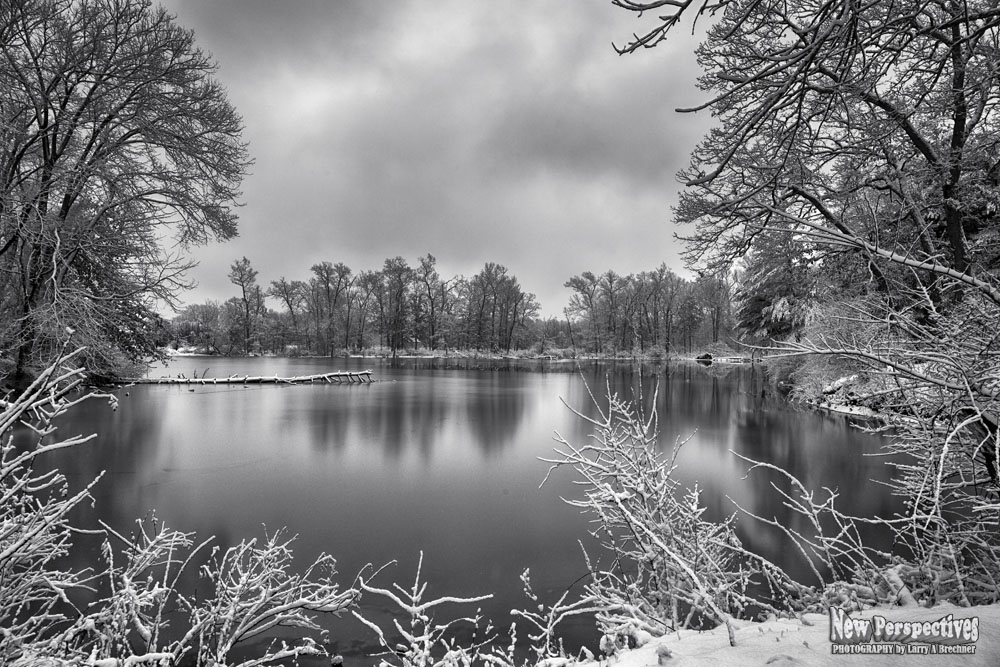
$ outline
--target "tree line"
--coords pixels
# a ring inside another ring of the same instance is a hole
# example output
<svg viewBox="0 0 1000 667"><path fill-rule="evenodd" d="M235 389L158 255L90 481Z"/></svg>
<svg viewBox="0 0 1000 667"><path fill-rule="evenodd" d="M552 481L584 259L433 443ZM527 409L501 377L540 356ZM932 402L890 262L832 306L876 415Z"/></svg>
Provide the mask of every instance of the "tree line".
<svg viewBox="0 0 1000 667"><path fill-rule="evenodd" d="M576 324L575 342L587 351L618 353L624 351L643 352L661 350L667 354L688 353L706 345L732 342L733 329L731 299L731 280L702 274L694 282L677 275L662 263L657 269L622 276L611 269L601 274L585 272L571 278L564 284L574 290L565 312Z"/></svg>
<svg viewBox="0 0 1000 667"><path fill-rule="evenodd" d="M309 278L289 280L282 276L266 285L258 281L258 272L245 256L232 264L229 277L239 293L223 303L211 301L186 307L170 324L170 337L211 353L228 354L274 353L303 353L331 355L345 350L355 352L382 347L394 355L404 350L457 348L505 352L530 346L531 332L539 309L535 295L525 291L505 266L489 262L473 277L442 278L436 267L436 257L427 253L412 267L404 257L387 258L380 269L355 272L344 263L324 261L311 266Z"/></svg>
<svg viewBox="0 0 1000 667"><path fill-rule="evenodd" d="M162 339L175 346L191 346L202 352L225 355L274 353L328 355L383 350L392 355L405 351L475 350L491 354L527 350L540 354L562 351L590 354L682 354L713 342L725 341L732 332L729 282L706 276L690 282L662 265L658 269L622 276L611 269L598 275L588 271L565 282L574 292L562 318L539 316L540 306L534 294L526 291L507 267L490 261L474 276L441 277L435 257L428 253L411 265L402 257L387 258L380 269L355 272L344 263L323 261L312 266L308 278L290 280L283 276L265 283L246 256L232 263L228 276L236 294L224 302L212 301L186 306L166 326Z"/></svg>

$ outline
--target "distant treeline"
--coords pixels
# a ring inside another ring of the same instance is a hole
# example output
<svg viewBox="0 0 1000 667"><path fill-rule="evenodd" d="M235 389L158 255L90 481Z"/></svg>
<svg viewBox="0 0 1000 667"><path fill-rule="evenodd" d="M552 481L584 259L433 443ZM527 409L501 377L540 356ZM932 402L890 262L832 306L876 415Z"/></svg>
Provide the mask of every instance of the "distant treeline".
<svg viewBox="0 0 1000 667"><path fill-rule="evenodd" d="M173 347L192 347L202 352L227 355L261 353L330 355L380 350L393 354L411 351L475 350L492 354L526 350L541 354L563 351L584 354L680 354L726 338L731 332L730 286L726 281L708 277L689 282L663 265L652 271L622 276L611 270L598 275L587 271L565 282L575 291L562 317L541 318L535 294L526 292L505 266L489 262L475 276L443 278L437 271L435 257L427 253L412 266L402 257L386 259L381 269L355 272L343 263L323 262L312 266L307 280L289 280L282 276L264 286L258 280L258 272L245 257L233 263L229 275L236 295L224 302L211 301L186 307L164 328L165 341Z"/></svg>

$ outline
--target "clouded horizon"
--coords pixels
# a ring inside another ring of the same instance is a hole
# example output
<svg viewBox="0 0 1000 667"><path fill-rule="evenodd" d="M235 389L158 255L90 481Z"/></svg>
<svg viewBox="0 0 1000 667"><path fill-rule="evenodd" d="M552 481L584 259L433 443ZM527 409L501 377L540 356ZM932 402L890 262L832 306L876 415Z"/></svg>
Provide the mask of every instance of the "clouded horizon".
<svg viewBox="0 0 1000 667"><path fill-rule="evenodd" d="M546 316L559 316L570 298L564 282L583 271L633 273L664 263L682 273L671 215L680 187L674 176L711 123L709 113L677 114L674 109L702 102L690 25L682 25L666 44L628 56L618 56L611 43L621 44L649 23L604 1L553 0L513 3L444 1L391 3L243 0L162 0L181 25L195 31L196 43L219 63L216 77L243 118L254 166L244 184L238 239L194 249L200 266L188 275L200 285L181 296L184 304L227 299L237 293L226 277L232 262L245 255L257 270L263 286L280 277L307 280L313 263L342 261L356 271L381 268L385 259L399 255L415 266L420 255L434 254L441 276L474 275L489 261L505 265L526 291L535 293Z"/></svg>

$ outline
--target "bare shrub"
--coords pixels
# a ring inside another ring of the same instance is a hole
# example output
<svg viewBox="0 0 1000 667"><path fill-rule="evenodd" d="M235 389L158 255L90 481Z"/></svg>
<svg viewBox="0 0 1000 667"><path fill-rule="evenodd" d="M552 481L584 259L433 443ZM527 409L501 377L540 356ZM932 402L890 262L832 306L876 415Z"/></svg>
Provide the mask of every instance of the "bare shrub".
<svg viewBox="0 0 1000 667"><path fill-rule="evenodd" d="M477 664L499 667L534 665L549 667L562 667L581 659L592 660L594 656L584 647L578 656L569 656L558 636L558 626L568 618L583 614L592 614L600 610L589 595L570 602L568 590L553 604L543 603L532 589L529 569L521 574L521 583L529 604L527 608L511 610L510 614L528 624L526 653L518 638L517 621L511 623L503 641L492 622L482 616L479 608L473 616L462 616L438 623L430 610L445 605L474 604L489 599L492 594L468 598L444 597L426 600L427 583L420 580L423 556L421 552L413 584L408 589L393 583L390 589L376 587L362 580L360 587L364 592L387 599L394 610L402 612L403 619L393 618L393 630L386 630L356 609L351 613L377 635L380 649L374 656L383 658L379 665L387 667L466 667Z"/></svg>
<svg viewBox="0 0 1000 667"><path fill-rule="evenodd" d="M526 569L521 576L524 594L531 604L529 608L511 611L512 615L524 619L530 626L528 637L537 663L556 661L569 658L564 646L557 633L558 626L567 619L573 616L595 614L603 609L591 595L585 595L576 600L568 601L570 590L566 590L554 604L544 604L531 587L530 570ZM512 625L512 636L515 629Z"/></svg>
<svg viewBox="0 0 1000 667"><path fill-rule="evenodd" d="M261 654L238 662L241 667L253 667L302 656L327 656L326 647L310 634L321 632L315 616L320 613L338 614L352 606L359 595L355 589L341 590L332 578L336 572L334 559L324 554L300 574L294 572L290 540L279 531L259 539L244 540L224 551L214 550L210 558L199 569L201 595L184 592L180 579L211 540L195 543L192 534L171 530L155 520L138 521L136 532L127 537L105 526L108 536L102 549L107 565L102 578L108 591L66 634L67 648L73 653L98 657L98 664L116 665L125 660L135 664L165 662L175 664L190 655L196 665L229 665L234 649L279 627L297 630L302 635L296 643L274 640Z"/></svg>

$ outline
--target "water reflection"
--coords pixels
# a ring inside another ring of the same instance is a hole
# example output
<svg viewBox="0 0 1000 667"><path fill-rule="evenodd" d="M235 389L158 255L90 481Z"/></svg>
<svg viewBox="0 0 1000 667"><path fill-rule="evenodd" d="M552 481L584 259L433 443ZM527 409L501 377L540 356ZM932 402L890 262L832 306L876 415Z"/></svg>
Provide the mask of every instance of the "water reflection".
<svg viewBox="0 0 1000 667"><path fill-rule="evenodd" d="M527 405L526 398L532 390L530 386L531 376L517 378L518 382L510 382L511 378L495 373L480 379L477 385L467 391L466 418L471 427L474 439L484 454L490 457L500 456L503 450L514 442L515 437L525 416Z"/></svg>
<svg viewBox="0 0 1000 667"><path fill-rule="evenodd" d="M401 559L397 575L405 584L422 549L432 592L462 596L496 593L483 612L504 625L513 606L522 606L518 575L529 566L536 591L556 597L586 573L578 541L587 534L587 519L559 499L580 493L567 471L559 471L544 488L537 488L548 466L537 459L551 454L553 430L581 444L591 429L559 402L594 417L608 387L658 410L664 448L679 438L690 438L682 450L680 476L685 485L699 484L710 515L718 519L735 511L730 498L751 512L791 527L803 527L770 486L788 489L786 481L760 470L747 477L748 464L733 453L783 466L811 488L839 488L845 510L868 515L893 513L891 498L871 481L887 477L879 461L862 455L876 451L878 440L850 427L844 419L795 410L771 394L760 372L750 367L608 363L585 365L545 362L491 364L482 360L399 360L395 361L306 359L182 360L180 371L211 366L218 377L236 373L294 375L373 367L379 382L370 385L139 387L121 390L117 413L94 402L62 424L69 433L100 433L98 441L58 459L78 486L107 470L96 492L96 511L82 507L76 520L91 526L99 517L120 530L151 510L176 529L217 535L221 546L285 525L299 537L298 552L303 562L323 551L335 554L347 581L367 563ZM806 577L807 571L778 531L742 520L739 533L750 548ZM343 631L345 649L360 628Z"/></svg>

